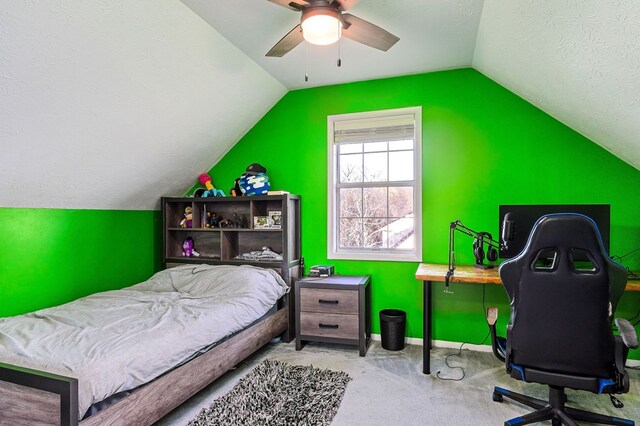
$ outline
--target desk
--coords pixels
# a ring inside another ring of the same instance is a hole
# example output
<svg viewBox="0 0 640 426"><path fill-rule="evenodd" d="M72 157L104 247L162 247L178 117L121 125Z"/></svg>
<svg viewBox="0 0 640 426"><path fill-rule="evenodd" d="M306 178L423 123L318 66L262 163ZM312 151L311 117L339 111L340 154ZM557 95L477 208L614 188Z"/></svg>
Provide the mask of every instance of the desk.
<svg viewBox="0 0 640 426"><path fill-rule="evenodd" d="M423 281L423 374L430 374L430 351L432 347L432 282L444 282L446 274L449 266L440 264L420 264L415 275L415 279ZM454 277L450 278L450 283L464 283L487 284L501 285L502 283L498 273L498 267L490 269L480 269L466 265L456 266ZM630 279L624 291L640 291L640 281Z"/></svg>

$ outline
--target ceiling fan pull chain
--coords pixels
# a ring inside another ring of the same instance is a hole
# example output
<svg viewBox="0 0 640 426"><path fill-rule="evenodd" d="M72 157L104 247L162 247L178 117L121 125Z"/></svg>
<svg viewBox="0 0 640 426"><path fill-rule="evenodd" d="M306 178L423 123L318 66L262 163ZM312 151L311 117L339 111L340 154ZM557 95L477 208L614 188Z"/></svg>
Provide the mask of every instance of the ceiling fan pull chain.
<svg viewBox="0 0 640 426"><path fill-rule="evenodd" d="M342 33L342 27L338 21L338 31L339 35L338 42L338 52L337 67L341 67L342 62L341 59L341 42L342 36L341 31Z"/></svg>
<svg viewBox="0 0 640 426"><path fill-rule="evenodd" d="M304 76L305 82L308 82L309 79L308 74L308 65L307 60L308 44L305 40L304 44L305 46L305 54L304 52L305 59L304 64L305 62L305 71Z"/></svg>

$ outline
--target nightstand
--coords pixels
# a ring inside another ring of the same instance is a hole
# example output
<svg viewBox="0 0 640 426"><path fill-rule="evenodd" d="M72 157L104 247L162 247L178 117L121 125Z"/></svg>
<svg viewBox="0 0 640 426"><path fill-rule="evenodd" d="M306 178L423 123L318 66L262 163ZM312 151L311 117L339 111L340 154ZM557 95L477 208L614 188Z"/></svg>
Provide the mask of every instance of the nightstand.
<svg viewBox="0 0 640 426"><path fill-rule="evenodd" d="M301 350L306 341L348 344L358 345L360 356L365 356L371 333L370 294L370 276L348 276L334 275L324 278L306 277L295 282L295 292L296 302L295 306L296 322L296 350Z"/></svg>

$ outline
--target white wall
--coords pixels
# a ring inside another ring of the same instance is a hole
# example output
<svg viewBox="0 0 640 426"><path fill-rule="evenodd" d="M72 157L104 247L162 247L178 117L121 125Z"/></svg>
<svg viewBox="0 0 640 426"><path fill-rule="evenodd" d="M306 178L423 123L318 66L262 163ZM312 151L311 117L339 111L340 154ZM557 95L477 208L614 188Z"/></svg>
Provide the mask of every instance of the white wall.
<svg viewBox="0 0 640 426"><path fill-rule="evenodd" d="M473 66L477 69L640 170L640 3L636 0L619 0L613 1L591 0L580 1L572 0L485 0L476 43Z"/></svg>
<svg viewBox="0 0 640 426"><path fill-rule="evenodd" d="M98 1L64 0L32 1L0 0L0 207L41 207L103 209L156 209L160 195L179 195L194 183L199 172L208 170L286 91L284 87L178 0L106 0ZM221 182L219 186L226 191L232 183Z"/></svg>

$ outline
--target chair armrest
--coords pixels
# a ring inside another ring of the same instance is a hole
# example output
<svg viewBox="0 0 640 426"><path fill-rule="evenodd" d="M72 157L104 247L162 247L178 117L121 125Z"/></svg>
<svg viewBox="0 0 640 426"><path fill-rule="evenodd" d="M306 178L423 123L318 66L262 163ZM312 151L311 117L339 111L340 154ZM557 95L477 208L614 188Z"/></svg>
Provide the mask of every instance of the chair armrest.
<svg viewBox="0 0 640 426"><path fill-rule="evenodd" d="M624 344L629 348L634 349L638 349L638 337L635 330L633 326L628 320L620 318L616 318L615 323Z"/></svg>

